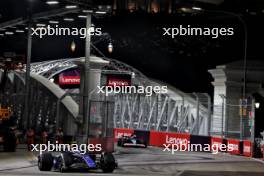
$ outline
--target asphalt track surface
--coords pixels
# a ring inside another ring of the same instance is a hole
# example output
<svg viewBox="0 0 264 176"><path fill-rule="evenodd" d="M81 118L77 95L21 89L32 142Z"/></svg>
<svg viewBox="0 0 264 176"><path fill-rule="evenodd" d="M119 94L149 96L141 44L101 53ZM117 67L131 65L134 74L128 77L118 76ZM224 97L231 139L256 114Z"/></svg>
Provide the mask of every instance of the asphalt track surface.
<svg viewBox="0 0 264 176"><path fill-rule="evenodd" d="M214 155L210 153L188 152L178 152L173 155L168 152L163 152L161 148L149 147L147 149L135 148L121 148L117 147L115 155L119 165L117 169L112 174L105 174L98 170L86 173L74 172L69 173L49 172L43 172L39 171L36 165L36 157L31 152L27 152L23 149L18 149L17 153L10 153L0 152L0 175L11 176L56 175L93 175L104 176L108 175L117 176L129 175L134 176L138 175L143 176L151 175L152 176L164 175L177 176L264 176L264 163L254 159L238 156L232 156L228 154L220 154Z"/></svg>

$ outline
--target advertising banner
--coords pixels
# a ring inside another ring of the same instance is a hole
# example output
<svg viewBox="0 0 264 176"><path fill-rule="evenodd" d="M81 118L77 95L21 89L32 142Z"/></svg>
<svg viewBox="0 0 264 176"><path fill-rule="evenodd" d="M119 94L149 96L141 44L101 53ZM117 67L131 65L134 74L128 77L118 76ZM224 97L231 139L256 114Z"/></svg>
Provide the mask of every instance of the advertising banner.
<svg viewBox="0 0 264 176"><path fill-rule="evenodd" d="M251 141L243 141L243 155L248 157L252 157L252 145Z"/></svg>
<svg viewBox="0 0 264 176"><path fill-rule="evenodd" d="M213 151L217 151L215 150L220 151L220 148L223 143L223 139L219 137L211 137L211 144L212 148L210 149Z"/></svg>
<svg viewBox="0 0 264 176"><path fill-rule="evenodd" d="M190 134L171 133L164 132L150 131L150 141L149 145L155 146L164 147L164 143L165 145L170 144L188 144L190 141Z"/></svg>
<svg viewBox="0 0 264 176"><path fill-rule="evenodd" d="M59 78L59 85L79 85L80 83L80 76L68 76L60 75Z"/></svg>
<svg viewBox="0 0 264 176"><path fill-rule="evenodd" d="M231 139L227 139L227 143L228 145L232 144L233 146L233 150L228 152L231 154L238 154L236 155L240 154L240 141L239 140Z"/></svg>
<svg viewBox="0 0 264 176"><path fill-rule="evenodd" d="M190 144L199 144L204 148L207 146L211 146L211 137L209 136L205 136L191 135L190 138Z"/></svg>
<svg viewBox="0 0 264 176"><path fill-rule="evenodd" d="M108 80L108 82L107 86L129 86L130 85L130 81L128 80L122 79L118 79L112 78Z"/></svg>
<svg viewBox="0 0 264 176"><path fill-rule="evenodd" d="M107 75L107 81L106 86L130 86L131 84L131 76L129 75L123 74L125 75Z"/></svg>
<svg viewBox="0 0 264 176"><path fill-rule="evenodd" d="M68 70L63 72L59 74L58 80L58 84L63 86L66 85L80 85L80 71L78 69L74 69L72 70Z"/></svg>

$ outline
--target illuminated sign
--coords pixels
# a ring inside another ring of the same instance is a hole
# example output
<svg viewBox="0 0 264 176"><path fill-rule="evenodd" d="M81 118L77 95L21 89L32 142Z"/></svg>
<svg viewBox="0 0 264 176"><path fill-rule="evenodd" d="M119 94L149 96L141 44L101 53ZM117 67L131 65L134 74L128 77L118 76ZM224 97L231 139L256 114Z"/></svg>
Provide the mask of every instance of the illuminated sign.
<svg viewBox="0 0 264 176"><path fill-rule="evenodd" d="M130 86L131 84L131 76L129 75L108 75L107 77L107 81L106 85L109 86Z"/></svg>
<svg viewBox="0 0 264 176"><path fill-rule="evenodd" d="M108 80L108 84L106 85L111 86L129 86L130 84L130 80L120 79L119 79L112 78Z"/></svg>
<svg viewBox="0 0 264 176"><path fill-rule="evenodd" d="M80 76L66 76L60 75L59 78L59 84L62 85L79 85L80 83Z"/></svg>

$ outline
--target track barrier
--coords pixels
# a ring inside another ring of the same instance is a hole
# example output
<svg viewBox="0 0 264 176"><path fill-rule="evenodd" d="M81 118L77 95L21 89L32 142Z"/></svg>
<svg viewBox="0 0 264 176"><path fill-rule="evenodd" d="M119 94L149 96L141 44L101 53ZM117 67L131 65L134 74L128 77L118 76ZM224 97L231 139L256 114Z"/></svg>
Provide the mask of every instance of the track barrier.
<svg viewBox="0 0 264 176"><path fill-rule="evenodd" d="M119 128L115 128L114 130L115 138L115 143L118 139L118 138L124 135L128 136L132 134L136 134L138 138L144 139L151 146L164 147L164 144L177 144L175 145L184 143L195 144L200 144L204 147L207 143L208 144L213 147L217 147L218 151L221 145L221 144L225 144L227 147L230 143L234 146L232 151L228 151L229 154L236 155L242 155L248 157L252 157L253 155L253 145L251 141L247 140L239 141L241 140L233 139L228 139L219 137L211 136L204 136L192 135L185 133L173 133L169 132L151 131L136 130L130 129ZM215 151L217 149L213 148L212 147L212 151Z"/></svg>

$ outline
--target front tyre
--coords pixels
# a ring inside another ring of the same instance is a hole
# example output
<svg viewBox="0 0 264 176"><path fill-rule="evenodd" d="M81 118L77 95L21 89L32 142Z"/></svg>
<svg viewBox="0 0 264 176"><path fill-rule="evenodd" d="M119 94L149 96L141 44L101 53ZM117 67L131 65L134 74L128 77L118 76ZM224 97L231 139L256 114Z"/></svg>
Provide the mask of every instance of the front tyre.
<svg viewBox="0 0 264 176"><path fill-rule="evenodd" d="M38 161L38 167L40 171L50 171L52 169L53 163L53 158L51 154L52 153L44 153L40 155Z"/></svg>
<svg viewBox="0 0 264 176"><path fill-rule="evenodd" d="M117 165L114 157L112 153L104 153L101 155L100 164L101 168L104 173L112 173L116 167L116 165Z"/></svg>
<svg viewBox="0 0 264 176"><path fill-rule="evenodd" d="M66 171L65 167L61 164L59 170L61 173L67 172Z"/></svg>

